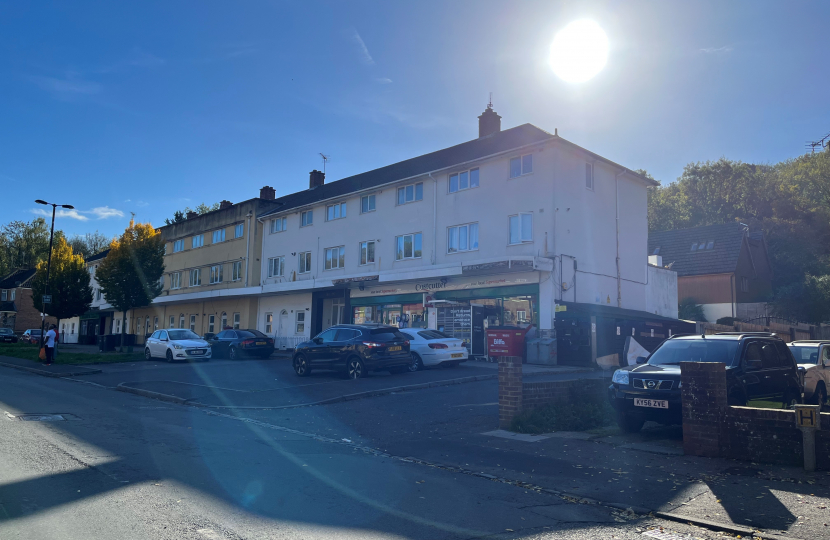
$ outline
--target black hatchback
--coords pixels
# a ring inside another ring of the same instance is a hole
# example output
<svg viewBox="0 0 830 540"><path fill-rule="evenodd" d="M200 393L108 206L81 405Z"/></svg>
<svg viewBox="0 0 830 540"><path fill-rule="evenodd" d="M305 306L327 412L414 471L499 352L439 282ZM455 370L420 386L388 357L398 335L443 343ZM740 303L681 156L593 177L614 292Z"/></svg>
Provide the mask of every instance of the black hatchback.
<svg viewBox="0 0 830 540"><path fill-rule="evenodd" d="M786 343L774 334L756 333L724 333L711 335L684 335L667 339L646 359L641 357L636 366L629 366L616 371L608 390L611 403L616 410L619 427L626 432L639 431L646 420L666 424L681 424L681 362L718 362L726 364L727 398L729 405L746 405L747 401L760 399L782 402L786 408L801 401L801 384L796 363Z"/></svg>
<svg viewBox="0 0 830 540"><path fill-rule="evenodd" d="M293 366L296 374L302 377L310 374L312 370L320 369L339 371L351 379L363 378L369 371L387 370L393 373L407 372L412 361L409 340L395 327L382 325L362 324L342 324L333 326L311 339L298 345L293 355Z"/></svg>
<svg viewBox="0 0 830 540"><path fill-rule="evenodd" d="M221 332L208 341L211 347L213 357L226 357L233 360L237 359L241 356L256 356L262 358L268 358L274 351L274 340L263 333L255 329L229 329Z"/></svg>

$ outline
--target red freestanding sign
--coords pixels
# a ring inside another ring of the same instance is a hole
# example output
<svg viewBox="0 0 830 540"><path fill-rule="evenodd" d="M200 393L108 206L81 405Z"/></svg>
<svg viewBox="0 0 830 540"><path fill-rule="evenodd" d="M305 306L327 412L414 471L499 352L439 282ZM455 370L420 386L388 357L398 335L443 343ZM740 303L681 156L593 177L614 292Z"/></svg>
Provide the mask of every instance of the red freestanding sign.
<svg viewBox="0 0 830 540"><path fill-rule="evenodd" d="M513 356L522 357L524 354L524 345L525 335L530 327L526 328L510 327L491 327L487 329L487 343L489 356Z"/></svg>

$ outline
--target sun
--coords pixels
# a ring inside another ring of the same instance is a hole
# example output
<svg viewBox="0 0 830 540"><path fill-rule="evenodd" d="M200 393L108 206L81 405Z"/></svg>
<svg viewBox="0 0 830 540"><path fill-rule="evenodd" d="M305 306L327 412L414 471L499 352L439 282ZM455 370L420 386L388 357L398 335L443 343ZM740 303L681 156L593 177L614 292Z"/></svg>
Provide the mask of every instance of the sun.
<svg viewBox="0 0 830 540"><path fill-rule="evenodd" d="M589 80L599 73L605 66L608 54L608 40L606 34L596 22L587 19L572 22L556 34L551 45L549 63L555 74L562 79L570 83L581 83Z"/></svg>

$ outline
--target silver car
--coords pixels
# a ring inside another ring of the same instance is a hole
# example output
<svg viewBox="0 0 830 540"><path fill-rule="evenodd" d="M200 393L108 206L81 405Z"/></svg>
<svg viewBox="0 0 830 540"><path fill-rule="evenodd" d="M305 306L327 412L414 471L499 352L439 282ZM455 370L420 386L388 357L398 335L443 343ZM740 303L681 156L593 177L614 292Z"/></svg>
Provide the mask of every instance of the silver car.
<svg viewBox="0 0 830 540"><path fill-rule="evenodd" d="M790 342L788 345L800 369L803 373L804 401L825 407L830 405L828 401L828 389L830 389L830 340L805 340Z"/></svg>
<svg viewBox="0 0 830 540"><path fill-rule="evenodd" d="M211 348L209 344L189 329L168 329L166 330L157 330L146 340L144 353L147 360L154 358L165 358L169 363L178 360L209 360L211 356Z"/></svg>

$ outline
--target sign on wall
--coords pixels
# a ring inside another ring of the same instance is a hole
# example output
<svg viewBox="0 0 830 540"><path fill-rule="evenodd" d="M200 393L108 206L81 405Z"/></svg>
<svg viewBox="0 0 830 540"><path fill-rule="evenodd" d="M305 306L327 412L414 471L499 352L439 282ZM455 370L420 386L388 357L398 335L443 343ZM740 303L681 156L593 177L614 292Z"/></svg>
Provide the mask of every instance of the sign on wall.
<svg viewBox="0 0 830 540"><path fill-rule="evenodd" d="M443 277L398 284L367 286L364 291L354 287L349 294L352 298L417 293L424 293L433 296L436 292L450 290L461 290L492 287L531 284L539 282L539 275L535 272L530 273L519 273L510 275L487 277L488 276L470 278L454 277Z"/></svg>

